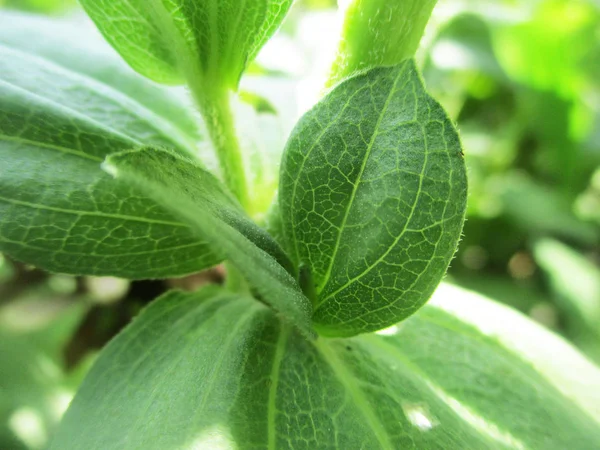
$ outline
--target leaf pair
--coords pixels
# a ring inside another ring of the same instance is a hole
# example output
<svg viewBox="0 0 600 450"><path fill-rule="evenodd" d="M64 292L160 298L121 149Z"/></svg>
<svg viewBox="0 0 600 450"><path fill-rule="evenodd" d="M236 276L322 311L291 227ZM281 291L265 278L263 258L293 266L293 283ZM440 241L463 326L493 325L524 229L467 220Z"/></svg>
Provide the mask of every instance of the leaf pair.
<svg viewBox="0 0 600 450"><path fill-rule="evenodd" d="M592 449L600 439L599 417L593 386L600 382L600 371L560 339L514 311L457 288L444 288L436 299L403 324L379 335L371 334L348 339L305 340L253 299L212 287L196 293L169 293L155 302L104 350L70 407L50 448L63 450L84 448L205 449L322 449L394 449L405 448L432 449ZM561 361L550 370L538 363L550 354ZM577 381L568 381L576 371Z"/></svg>
<svg viewBox="0 0 600 450"><path fill-rule="evenodd" d="M7 15L0 36L0 121L0 157L3 163L0 181L0 249L16 258L52 271L76 274L109 275L131 278L163 278L193 273L229 258L249 280L261 299L289 317L306 335L310 335L310 305L289 273L292 264L272 238L248 219L237 203L214 176L202 168L192 154L196 129L183 129L189 111L166 98L161 90L146 83L122 66L114 66L122 78L124 91L107 85L94 60L95 54L69 54L76 67L71 66L42 45L40 55L25 46L32 40L56 42L50 49L65 48L54 36L59 34L45 21L39 21L37 33L28 34L27 40L11 26ZM112 170L124 178L115 180L99 168L106 156L121 151L111 160ZM176 148L178 152L156 149L128 151L146 143ZM128 79L139 82L138 91L128 90ZM157 98L156 104L144 104L149 94ZM90 64L79 64L79 58L89 58ZM170 118L181 118L181 125L172 123Z"/></svg>
<svg viewBox="0 0 600 450"><path fill-rule="evenodd" d="M133 68L147 77L164 84L187 84L204 118L220 167L222 177L228 187L245 208L253 204L248 195L247 171L243 164L229 103L229 93L236 90L241 76L248 62L252 60L281 23L291 5L292 0L111 0L82 0L82 4L105 37Z"/></svg>
<svg viewBox="0 0 600 450"><path fill-rule="evenodd" d="M198 76L207 92L222 88L235 89L248 62L252 60L281 23L293 0L257 0L253 1L223 0L81 0L82 5L108 41L136 71L158 82L168 84L181 84Z"/></svg>

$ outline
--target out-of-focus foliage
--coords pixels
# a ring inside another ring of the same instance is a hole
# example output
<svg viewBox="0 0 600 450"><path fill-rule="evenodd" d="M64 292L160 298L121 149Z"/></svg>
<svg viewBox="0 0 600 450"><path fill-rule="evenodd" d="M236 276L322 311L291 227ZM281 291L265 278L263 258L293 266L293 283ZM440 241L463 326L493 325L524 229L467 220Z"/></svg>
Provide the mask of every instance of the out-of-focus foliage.
<svg viewBox="0 0 600 450"><path fill-rule="evenodd" d="M590 287L598 283L598 264L600 257L600 132L600 7L597 2L581 0L538 0L532 1L439 2L435 24L429 28L428 44L421 54L430 91L441 100L458 123L464 143L470 183L469 214L464 239L450 273L453 280L516 307L565 335L596 361L600 361L600 338L590 325L595 319L589 312L600 308L600 295Z"/></svg>
<svg viewBox="0 0 600 450"><path fill-rule="evenodd" d="M88 306L80 299L74 279L62 276L52 276L18 265L14 265L2 258L0 262L0 358L0 449L33 449L42 448L60 419L81 379L81 369L67 372L62 353Z"/></svg>
<svg viewBox="0 0 600 450"><path fill-rule="evenodd" d="M4 4L6 6L11 8L47 13L54 13L67 11L77 5L76 0L0 0L0 5Z"/></svg>

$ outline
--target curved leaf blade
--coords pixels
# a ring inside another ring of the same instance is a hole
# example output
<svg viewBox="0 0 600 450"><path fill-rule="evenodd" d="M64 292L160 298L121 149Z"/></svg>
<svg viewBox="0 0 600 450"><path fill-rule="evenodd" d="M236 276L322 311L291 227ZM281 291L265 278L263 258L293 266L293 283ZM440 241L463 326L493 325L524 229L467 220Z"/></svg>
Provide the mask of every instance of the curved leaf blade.
<svg viewBox="0 0 600 450"><path fill-rule="evenodd" d="M581 385L594 386L600 381L600 372L564 341L511 310L458 289L443 290L443 295L408 321L383 335L366 335L348 339L307 341L276 319L268 309L249 298L210 287L197 293L169 293L156 301L103 351L68 411L51 448L65 450L80 448L229 448L234 449L277 448L425 448L430 449L503 448L592 449L600 437L600 413L583 406L587 391L577 391ZM526 353L510 345L510 337L528 337L527 344L534 353L550 347L561 360L544 369L524 361ZM490 317L474 319L473 311L485 311ZM494 325L494 335L480 327ZM446 301L445 294L457 297ZM572 367L578 368L575 380Z"/></svg>
<svg viewBox="0 0 600 450"><path fill-rule="evenodd" d="M426 302L441 280L456 249L465 216L467 189L466 171L457 132L441 107L426 93L414 63L410 61L394 67L374 69L342 83L301 119L288 142L282 164L279 200L287 240L298 264L310 267L316 287L313 322L322 335L347 336L384 328L412 314Z"/></svg>
<svg viewBox="0 0 600 450"><path fill-rule="evenodd" d="M218 263L222 260L182 224L151 200L141 197L126 185L116 182L101 170L100 165L107 154L147 143L174 147L187 154L194 151L196 136L190 136L163 113L162 105L170 104L169 111L181 111L182 118L190 114L174 101L167 102L161 89L142 84L143 92L156 92L162 100L158 105L145 104L91 74L77 71L53 62L50 53L36 53L9 46L18 34L13 25L0 30L0 159L3 163L0 169L0 250L18 259L51 271L75 274L110 275L131 278L154 278L186 275ZM47 37L42 26L30 35L26 16L17 15L27 32L28 42L43 42ZM80 54L63 45L62 51L76 61ZM132 71L125 69L125 79L130 83Z"/></svg>
<svg viewBox="0 0 600 450"><path fill-rule="evenodd" d="M93 443L91 448L139 448L158 449L185 448L186 443L192 444L204 430L221 424L225 412L231 406L239 379L240 353L250 343L257 323L263 321L269 310L261 304L246 297L240 297L216 287L210 287L194 293L171 292L164 295L144 310L138 318L104 349L93 369L94 374L85 379L77 399L73 402L50 448L73 449ZM103 416L103 427L96 427L97 436L93 436L81 420L94 420ZM154 385L153 395L145 389ZM126 386L137 386L133 390Z"/></svg>
<svg viewBox="0 0 600 450"><path fill-rule="evenodd" d="M189 225L194 232L213 249L233 263L263 300L296 326L307 336L313 336L310 318L312 312L310 302L302 293L297 283L289 273L292 269L290 260L274 239L264 230L255 225L245 214L242 209L213 176L192 161L174 153L159 149L148 148L112 154L107 159L103 167L118 179L125 181L169 210L173 215Z"/></svg>
<svg viewBox="0 0 600 450"><path fill-rule="evenodd" d="M32 56L36 56L85 79L82 83L93 79L145 107L146 112L138 110L136 114L153 121L152 125L160 129L160 133L155 133L146 137L157 144L180 147L193 154L197 154L197 144L204 139L200 128L200 120L187 93L181 88L168 88L158 89L154 83L140 76L129 67L101 37L88 21L79 20L75 23L65 20L50 19L43 16L7 11L3 11L0 17L0 44L9 49ZM130 120L111 124L115 126L122 125L121 130L138 129ZM149 112L159 117L148 117ZM76 101L72 106L82 106ZM45 90L46 95L53 92ZM75 96L74 100L81 100Z"/></svg>
<svg viewBox="0 0 600 450"><path fill-rule="evenodd" d="M136 71L158 82L169 84L180 84L193 73L202 76L205 82L214 83L229 88L236 88L240 77L246 66L256 55L260 49L277 29L291 5L293 0L261 0L249 2L239 2L231 0L117 0L82 0L81 4L105 37Z"/></svg>

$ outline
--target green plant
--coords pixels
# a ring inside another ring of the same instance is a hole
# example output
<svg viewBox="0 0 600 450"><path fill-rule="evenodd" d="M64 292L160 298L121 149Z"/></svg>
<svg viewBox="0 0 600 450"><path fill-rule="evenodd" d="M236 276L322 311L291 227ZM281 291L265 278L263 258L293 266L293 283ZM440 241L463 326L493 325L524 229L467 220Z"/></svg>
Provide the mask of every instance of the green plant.
<svg viewBox="0 0 600 450"><path fill-rule="evenodd" d="M356 0L347 12L341 49L331 74L331 90L299 121L284 150L277 200L272 206L264 184L250 173L243 142L239 142L229 100L245 68L283 19L292 1L81 0L84 7L109 42L136 71L162 84L187 84L203 118L202 122L176 99L179 94L142 79L106 56L51 45L52 37L41 46L25 38L34 27L24 15L4 20L0 29L0 249L9 255L51 271L142 279L184 276L226 261L227 285L206 287L196 292L171 291L158 299L103 350L68 411L50 448L344 448L593 448L600 439L598 369L560 339L508 309L463 290L442 285L426 305L442 279L458 243L466 210L466 172L458 133L440 105L427 94L412 57L435 2ZM198 141L207 142L209 137L220 170L208 171L209 160L199 156ZM251 219L267 214L262 225Z"/></svg>

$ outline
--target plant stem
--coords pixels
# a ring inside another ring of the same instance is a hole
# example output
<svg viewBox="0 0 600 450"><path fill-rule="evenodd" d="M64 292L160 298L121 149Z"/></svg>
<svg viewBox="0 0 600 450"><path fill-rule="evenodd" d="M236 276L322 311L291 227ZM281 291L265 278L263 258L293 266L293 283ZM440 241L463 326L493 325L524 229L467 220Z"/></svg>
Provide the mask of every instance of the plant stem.
<svg viewBox="0 0 600 450"><path fill-rule="evenodd" d="M229 90L223 89L207 98L203 96L196 95L199 104L207 125L208 131L214 146L224 180L226 184L245 209L248 205L246 175L243 163L241 151L235 127L233 115L230 104Z"/></svg>
<svg viewBox="0 0 600 450"><path fill-rule="evenodd" d="M342 35L336 59L333 64L327 86L332 86L344 79L357 73L379 66L388 66L398 64L404 60L413 57L418 47L437 0L353 0L346 11Z"/></svg>
<svg viewBox="0 0 600 450"><path fill-rule="evenodd" d="M161 26L166 38L176 53L179 67L182 72L202 114L215 149L223 177L226 184L245 209L248 204L246 177L230 104L229 90L218 82L219 76L213 70L207 75L194 55L190 58L190 49L174 25L170 14L160 0L155 0L148 3L156 20Z"/></svg>

